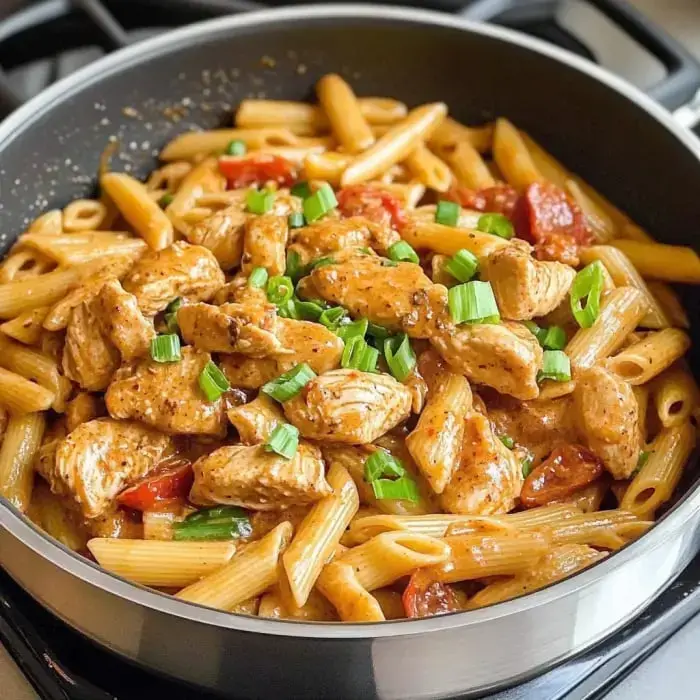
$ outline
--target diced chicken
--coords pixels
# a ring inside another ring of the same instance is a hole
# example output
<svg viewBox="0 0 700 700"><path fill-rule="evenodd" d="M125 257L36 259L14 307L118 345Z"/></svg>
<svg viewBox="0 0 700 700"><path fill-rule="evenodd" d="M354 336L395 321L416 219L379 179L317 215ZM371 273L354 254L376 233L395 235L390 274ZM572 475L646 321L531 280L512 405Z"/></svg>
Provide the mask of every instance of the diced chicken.
<svg viewBox="0 0 700 700"><path fill-rule="evenodd" d="M411 393L407 388L388 375L366 373L353 370L340 369L331 371L312 379L296 397L286 402L283 407L288 420L299 429L303 437L352 444L365 444L373 441L409 417L412 398Z"/></svg>
<svg viewBox="0 0 700 700"><path fill-rule="evenodd" d="M283 349L283 353L276 356L278 375L301 363L307 363L318 375L339 367L344 347L343 341L334 333L325 327L317 323L280 318L277 322L277 336Z"/></svg>
<svg viewBox="0 0 700 700"><path fill-rule="evenodd" d="M224 275L214 255L206 248L178 241L165 250L149 251L138 260L125 278L123 285L125 290L135 295L140 308L145 315L152 316L162 310L177 297L181 297L191 302L209 301L225 281Z"/></svg>
<svg viewBox="0 0 700 700"><path fill-rule="evenodd" d="M98 517L111 509L119 492L144 476L166 456L172 445L170 437L135 422L116 421L108 418L103 418L81 424L55 446L55 453L38 462L36 466L49 483L54 493L70 496L78 503L84 516L90 519Z"/></svg>
<svg viewBox="0 0 700 700"><path fill-rule="evenodd" d="M484 278L491 282L501 316L511 320L527 320L547 314L557 308L567 295L577 272L570 266L559 262L539 261L533 258L527 245L511 245L495 251L488 257L484 271Z"/></svg>
<svg viewBox="0 0 700 700"><path fill-rule="evenodd" d="M232 386L241 389L257 389L267 382L278 376L277 362L271 358L252 358L237 354L222 355L219 361L220 368Z"/></svg>
<svg viewBox="0 0 700 700"><path fill-rule="evenodd" d="M190 497L193 502L203 505L218 504L232 504L255 510L272 510L314 502L333 492L324 475L324 463L319 449L311 444L301 441L295 454L291 459L287 459L265 449L262 445L246 446L239 445L222 447L196 461L193 466L195 478Z"/></svg>
<svg viewBox="0 0 700 700"><path fill-rule="evenodd" d="M290 250L298 252L303 264L339 251L347 251L348 249L370 247L384 254L392 244L400 240L399 235L391 227L378 224L360 216L341 219L325 218L308 226L295 230L292 235L292 243Z"/></svg>
<svg viewBox="0 0 700 700"><path fill-rule="evenodd" d="M542 363L542 350L533 334L521 324L515 323L464 325L432 337L432 344L455 370L464 374L470 381L492 387L498 391L525 400L536 398L539 392L536 377Z"/></svg>
<svg viewBox="0 0 700 700"><path fill-rule="evenodd" d="M241 190L231 194L239 195L231 205L214 213L193 225L187 232L187 238L190 243L203 247L211 251L223 270L230 270L240 264L243 248L243 239L245 223L248 217L246 210L246 202L247 190Z"/></svg>
<svg viewBox="0 0 700 700"><path fill-rule="evenodd" d="M144 318L138 306L135 296L126 292L118 281L114 279L106 282L92 303L92 309L97 318L101 331L116 347L125 361L131 361L148 353L151 341L155 334L152 322Z"/></svg>
<svg viewBox="0 0 700 700"><path fill-rule="evenodd" d="M71 432L81 424L105 415L106 413L104 402L100 396L84 392L79 392L71 401L67 403L65 414L67 432Z"/></svg>
<svg viewBox="0 0 700 700"><path fill-rule="evenodd" d="M253 357L264 357L276 353L280 353L285 350L276 336L277 322L276 306L268 303L258 305L251 303L229 303L219 306L200 303L181 306L178 312L178 322L182 335L186 342L208 352L238 353Z"/></svg>
<svg viewBox="0 0 700 700"><path fill-rule="evenodd" d="M266 304L268 300L265 290L260 288L252 287L248 285L248 276L238 274L235 278L223 286L214 296L213 303L217 305L222 305L230 302L247 303Z"/></svg>
<svg viewBox="0 0 700 700"><path fill-rule="evenodd" d="M581 439L601 460L614 479L627 479L636 468L642 444L641 430L639 423L639 407L632 388L622 379L602 368L595 367L579 373L574 394L574 403Z"/></svg>
<svg viewBox="0 0 700 700"><path fill-rule="evenodd" d="M227 413L229 420L238 432L241 442L246 445L253 445L265 442L277 426L286 422L284 415L278 403L273 400L263 393L251 402L229 409Z"/></svg>
<svg viewBox="0 0 700 700"><path fill-rule="evenodd" d="M512 451L505 447L495 435L487 418L477 413L472 413L465 422L463 449L461 463L441 496L442 506L449 512L458 514L481 515L490 515L506 513L513 509L522 486L522 473L520 465Z"/></svg>
<svg viewBox="0 0 700 700"><path fill-rule="evenodd" d="M211 358L209 354L189 347L184 347L180 362L158 363L148 358L134 365L124 367L117 372L107 391L105 398L108 411L113 418L139 420L164 432L174 434L194 434L222 436L227 428L223 399L209 402L199 386L198 378Z"/></svg>
<svg viewBox="0 0 700 700"><path fill-rule="evenodd" d="M272 214L266 214L249 218L245 230L241 268L242 273L248 276L255 267L262 267L266 269L270 276L283 275L286 268L286 247L288 235L288 224L286 216L279 216Z"/></svg>

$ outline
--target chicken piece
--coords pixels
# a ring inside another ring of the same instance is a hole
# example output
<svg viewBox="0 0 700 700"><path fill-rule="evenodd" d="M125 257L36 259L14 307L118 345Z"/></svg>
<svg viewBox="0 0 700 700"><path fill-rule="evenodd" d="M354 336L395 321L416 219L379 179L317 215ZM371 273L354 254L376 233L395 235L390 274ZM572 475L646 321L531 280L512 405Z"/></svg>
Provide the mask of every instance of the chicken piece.
<svg viewBox="0 0 700 700"><path fill-rule="evenodd" d="M91 304L91 308L98 321L100 329L105 337L118 349L123 359L128 362L144 355L148 354L151 341L155 335L152 321L145 319L138 306L135 296L124 291L117 279L106 281L100 291Z"/></svg>
<svg viewBox="0 0 700 700"><path fill-rule="evenodd" d="M201 246L211 251L222 269L227 271L234 268L240 264L243 248L243 240L245 224L249 215L246 211L246 202L247 190L241 190L231 194L239 195L231 205L214 213L193 225L187 232L187 240L192 244Z"/></svg>
<svg viewBox="0 0 700 700"><path fill-rule="evenodd" d="M277 367L277 373L281 374L301 363L307 363L318 375L339 367L344 347L343 341L333 332L320 324L311 322L279 318L277 322L277 335L284 352L275 356Z"/></svg>
<svg viewBox="0 0 700 700"><path fill-rule="evenodd" d="M300 394L285 403L283 407L288 420L299 429L300 433L306 438L353 444L365 444L370 443L406 419L410 413L412 398L410 390L388 375L366 373L353 370L340 369L328 372L311 380Z"/></svg>
<svg viewBox="0 0 700 700"><path fill-rule="evenodd" d="M213 299L214 305L222 305L230 302L245 303L266 304L268 300L265 290L257 287L252 287L248 285L248 276L238 274L235 278L223 286L216 294Z"/></svg>
<svg viewBox="0 0 700 700"><path fill-rule="evenodd" d="M622 379L602 368L596 367L580 372L573 395L576 419L581 439L587 447L601 459L605 467L616 480L628 478L636 468L642 444L642 434L639 422L639 407L632 388Z"/></svg>
<svg viewBox="0 0 700 700"><path fill-rule="evenodd" d="M36 467L49 483L54 493L69 496L78 503L84 516L89 519L101 516L112 508L117 495L124 489L144 476L164 458L172 447L171 438L136 422L115 421L109 418L102 418L81 424L66 437L55 445L47 442L46 447L55 446L55 452L51 455L49 449L43 452L44 459L39 459Z"/></svg>
<svg viewBox="0 0 700 700"><path fill-rule="evenodd" d="M487 418L479 413L472 413L465 422L463 449L460 465L442 494L441 501L445 510L454 514L489 515L506 513L512 510L520 493L523 480L521 467L512 451L505 447L495 435Z"/></svg>
<svg viewBox="0 0 700 700"><path fill-rule="evenodd" d="M121 356L116 347L103 336L98 320L90 302L83 302L72 309L66 333L62 364L64 375L89 391L103 391L108 385L114 373L121 365Z"/></svg>
<svg viewBox="0 0 700 700"><path fill-rule="evenodd" d="M237 354L228 354L221 357L219 361L219 367L227 378L232 387L243 389L259 389L262 385L278 376L277 362L272 358L252 358Z"/></svg>
<svg viewBox="0 0 700 700"><path fill-rule="evenodd" d="M416 305L423 302L424 292L434 286L420 266L412 263L400 263L387 266L385 261L375 256L358 254L336 263L315 268L310 276L313 286L323 299L339 304L346 308L353 317L366 317L370 321L398 331L401 327L402 320L415 312Z"/></svg>
<svg viewBox="0 0 700 700"><path fill-rule="evenodd" d="M572 397L568 396L544 401L522 402L507 396L488 392L484 394L489 417L498 435L511 437L516 445L525 449L532 457L535 466L548 456L557 444L572 444L578 442L578 435Z"/></svg>
<svg viewBox="0 0 700 700"><path fill-rule="evenodd" d="M184 340L202 350L225 353L238 353L257 358L284 352L284 348L276 336L277 322L276 308L273 304L229 303L219 306L200 303L182 306L178 311L178 323Z"/></svg>
<svg viewBox="0 0 700 700"><path fill-rule="evenodd" d="M71 432L81 424L106 415L106 410L104 402L100 396L84 392L80 392L67 404L65 414L67 432Z"/></svg>
<svg viewBox="0 0 700 700"><path fill-rule="evenodd" d="M113 418L139 420L164 432L174 434L193 434L223 436L226 430L226 422L223 399L209 402L199 386L198 378L211 358L209 354L190 347L184 347L181 352L181 360L177 362L161 363L146 359L134 365L124 367L117 372L107 391L105 398L108 411Z"/></svg>
<svg viewBox="0 0 700 700"><path fill-rule="evenodd" d="M558 262L538 261L531 256L529 246L525 245L508 246L495 251L488 258L484 267L483 278L491 282L501 317L512 320L527 320L547 314L557 308L567 295L576 274L575 270L568 265Z"/></svg>
<svg viewBox="0 0 700 700"><path fill-rule="evenodd" d="M537 372L541 368L543 352L535 336L523 325L516 323L463 325L450 332L444 332L431 338L432 344L456 371L464 374L470 381L492 387L498 391L525 400L538 397Z"/></svg>
<svg viewBox="0 0 700 700"><path fill-rule="evenodd" d="M288 224L286 216L277 216L273 214L267 214L249 218L245 228L241 268L242 274L249 275L255 267L264 267L271 276L283 275L286 268L286 247L288 236Z"/></svg>
<svg viewBox="0 0 700 700"><path fill-rule="evenodd" d="M125 290L135 295L140 308L145 315L152 316L165 309L167 305L177 297L181 297L190 302L209 301L225 281L224 275L214 255L206 248L179 241L164 250L147 252L134 265L125 278L123 285Z"/></svg>
<svg viewBox="0 0 700 700"><path fill-rule="evenodd" d="M229 409L227 413L229 420L238 432L241 442L246 445L253 445L263 443L267 440L276 427L286 422L279 404L261 392L252 402Z"/></svg>
<svg viewBox="0 0 700 700"><path fill-rule="evenodd" d="M308 226L297 229L292 233L292 244L289 249L298 253L303 264L338 251L344 251L354 248L370 247L385 255L389 247L400 240L399 234L391 228L371 221L360 216L341 219L325 218Z"/></svg>
<svg viewBox="0 0 700 700"><path fill-rule="evenodd" d="M287 459L265 449L263 445L247 446L239 445L222 447L194 462L194 482L189 499L200 505L223 504L232 504L255 510L276 510L290 506L312 503L333 492L324 475L324 463L319 449L309 443L301 441L295 454L291 459Z"/></svg>

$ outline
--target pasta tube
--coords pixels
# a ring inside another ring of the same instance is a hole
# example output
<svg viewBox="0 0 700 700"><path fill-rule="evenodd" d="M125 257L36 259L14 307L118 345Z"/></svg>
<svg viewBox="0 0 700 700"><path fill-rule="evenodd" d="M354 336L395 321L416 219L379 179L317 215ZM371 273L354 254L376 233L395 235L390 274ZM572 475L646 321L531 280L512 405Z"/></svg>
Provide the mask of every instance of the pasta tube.
<svg viewBox="0 0 700 700"><path fill-rule="evenodd" d="M33 465L35 457L41 444L45 427L45 416L41 413L32 413L24 415L14 415L10 417L0 451L0 494L19 510L24 513L29 508L34 477Z"/></svg>

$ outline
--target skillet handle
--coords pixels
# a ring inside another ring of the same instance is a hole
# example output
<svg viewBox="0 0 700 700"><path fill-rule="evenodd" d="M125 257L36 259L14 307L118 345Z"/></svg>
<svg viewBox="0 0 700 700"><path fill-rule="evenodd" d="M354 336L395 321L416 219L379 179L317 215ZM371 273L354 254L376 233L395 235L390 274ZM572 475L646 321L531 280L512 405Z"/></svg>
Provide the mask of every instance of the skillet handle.
<svg viewBox="0 0 700 700"><path fill-rule="evenodd" d="M623 0L586 0L594 7L658 60L665 67L666 75L662 80L648 89L648 94L669 110L675 110L689 103L700 90L700 62L680 44L636 9ZM462 12L462 16L479 21L493 21L498 24L509 24L524 20L551 14L552 0L476 0Z"/></svg>

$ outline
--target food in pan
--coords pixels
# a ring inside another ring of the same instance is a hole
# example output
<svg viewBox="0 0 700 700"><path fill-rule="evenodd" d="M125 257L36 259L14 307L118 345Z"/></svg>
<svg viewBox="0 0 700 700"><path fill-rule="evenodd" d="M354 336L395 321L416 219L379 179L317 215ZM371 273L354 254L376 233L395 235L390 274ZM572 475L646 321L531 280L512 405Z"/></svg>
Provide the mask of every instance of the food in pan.
<svg viewBox="0 0 700 700"><path fill-rule="evenodd" d="M698 389L683 359L689 345L687 316L668 282L700 283L700 260L692 249L662 245L505 119L475 128L461 125L441 102L410 108L391 98L358 98L339 75L327 75L317 83L318 105L246 99L237 109L234 128L181 134L163 148L161 167L142 183L126 173L103 172L98 200L79 200L40 216L17 241L0 269L0 391L4 435L0 453L0 492L52 536L130 581L166 591L185 601L263 617L355 622L417 617L477 608L536 590L591 565L643 534L672 497L695 442Z"/></svg>

